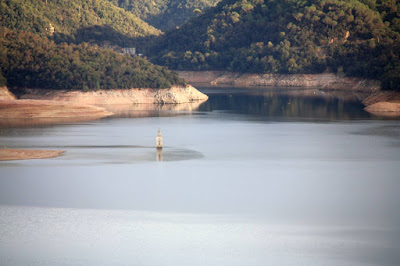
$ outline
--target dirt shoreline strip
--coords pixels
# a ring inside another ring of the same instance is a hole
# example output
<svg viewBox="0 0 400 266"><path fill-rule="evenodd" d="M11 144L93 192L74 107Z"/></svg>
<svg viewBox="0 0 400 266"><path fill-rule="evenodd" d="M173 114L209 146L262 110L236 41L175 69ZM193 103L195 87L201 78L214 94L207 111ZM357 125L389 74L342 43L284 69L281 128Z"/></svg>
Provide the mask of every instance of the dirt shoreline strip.
<svg viewBox="0 0 400 266"><path fill-rule="evenodd" d="M112 113L107 111L104 109L99 107L87 105L86 106L47 100L0 100L0 118L5 119L26 119L49 118L69 118L76 119L80 118L89 119L98 119L112 115Z"/></svg>
<svg viewBox="0 0 400 266"><path fill-rule="evenodd" d="M6 149L2 148L4 149L0 149L0 161L20 160L35 159L41 159L52 158L57 157L62 155L65 151L57 150L38 150L16 149Z"/></svg>

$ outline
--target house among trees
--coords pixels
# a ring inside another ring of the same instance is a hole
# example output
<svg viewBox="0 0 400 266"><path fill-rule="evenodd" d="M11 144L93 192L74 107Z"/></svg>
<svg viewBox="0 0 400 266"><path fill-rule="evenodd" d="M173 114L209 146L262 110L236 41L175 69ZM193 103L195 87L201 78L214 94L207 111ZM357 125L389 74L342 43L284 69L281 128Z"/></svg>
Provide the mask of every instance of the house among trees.
<svg viewBox="0 0 400 266"><path fill-rule="evenodd" d="M130 47L132 48L122 48L122 53L124 54L128 54L132 56L136 55L136 48L134 47Z"/></svg>

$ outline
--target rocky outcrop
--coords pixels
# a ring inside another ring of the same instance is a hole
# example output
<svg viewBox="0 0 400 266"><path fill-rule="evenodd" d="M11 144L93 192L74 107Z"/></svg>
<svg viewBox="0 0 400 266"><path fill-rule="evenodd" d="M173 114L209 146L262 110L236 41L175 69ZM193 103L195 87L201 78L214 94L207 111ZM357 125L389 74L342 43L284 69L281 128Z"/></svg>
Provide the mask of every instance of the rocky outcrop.
<svg viewBox="0 0 400 266"><path fill-rule="evenodd" d="M35 99L50 100L68 102L72 102L78 104L103 105L112 104L137 104L144 103L167 104L178 104L199 101L208 99L208 96L200 92L192 86L189 85L185 87L174 87L167 89L131 89L88 91L90 92L77 91L55 90L33 89L26 89L24 94L21 97L21 99Z"/></svg>
<svg viewBox="0 0 400 266"><path fill-rule="evenodd" d="M400 112L400 103L386 102L378 102L366 107L365 110L371 112Z"/></svg>
<svg viewBox="0 0 400 266"><path fill-rule="evenodd" d="M365 110L370 113L378 116L391 117L399 117L400 115L400 103L386 102L378 102L366 107Z"/></svg>
<svg viewBox="0 0 400 266"><path fill-rule="evenodd" d="M332 73L310 74L261 74L239 73L220 71L181 71L177 73L189 83L208 83L212 85L223 85L246 86L263 86L286 87L303 87L336 90L347 90L365 92L375 92L380 90L381 86L380 82L376 80L351 77L342 77Z"/></svg>
<svg viewBox="0 0 400 266"><path fill-rule="evenodd" d="M400 92L394 91L380 91L375 93L374 93L369 96L365 99L364 99L362 103L366 106L369 106L379 102L387 102L400 103Z"/></svg>
<svg viewBox="0 0 400 266"><path fill-rule="evenodd" d="M17 98L10 92L6 86L2 87L0 87L0 100L12 100Z"/></svg>
<svg viewBox="0 0 400 266"><path fill-rule="evenodd" d="M208 97L208 96L202 93L189 84L188 86L184 87L172 87L171 89L157 90L155 94L153 103L164 104L170 104L187 103L197 101L203 101L209 98Z"/></svg>
<svg viewBox="0 0 400 266"><path fill-rule="evenodd" d="M381 91L376 93L372 94L361 102L367 107L365 109L366 111L375 115L390 117L400 117L400 92L394 91Z"/></svg>

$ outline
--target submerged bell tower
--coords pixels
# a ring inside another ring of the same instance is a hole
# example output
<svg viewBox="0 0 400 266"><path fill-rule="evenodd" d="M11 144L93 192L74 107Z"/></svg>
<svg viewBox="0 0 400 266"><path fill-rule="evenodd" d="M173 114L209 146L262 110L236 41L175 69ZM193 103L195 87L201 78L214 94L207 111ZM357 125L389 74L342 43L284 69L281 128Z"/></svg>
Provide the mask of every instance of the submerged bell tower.
<svg viewBox="0 0 400 266"><path fill-rule="evenodd" d="M158 149L162 149L163 147L163 139L160 128L158 131L158 133L156 137L156 148Z"/></svg>

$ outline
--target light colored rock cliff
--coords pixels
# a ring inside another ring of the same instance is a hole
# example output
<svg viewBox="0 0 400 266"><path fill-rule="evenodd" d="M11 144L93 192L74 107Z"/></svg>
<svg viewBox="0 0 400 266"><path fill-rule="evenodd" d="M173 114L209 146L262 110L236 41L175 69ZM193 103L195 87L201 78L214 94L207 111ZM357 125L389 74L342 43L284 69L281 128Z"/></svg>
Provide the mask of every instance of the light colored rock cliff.
<svg viewBox="0 0 400 266"><path fill-rule="evenodd" d="M26 93L21 96L22 99L32 99L51 100L67 102L72 102L78 104L103 105L110 104L138 104L142 103L169 104L175 104L192 102L205 100L209 97L201 92L189 85L185 87L173 87L169 89L137 89L115 90L105 90L85 92L81 91L51 90L35 89L26 89Z"/></svg>
<svg viewBox="0 0 400 266"><path fill-rule="evenodd" d="M379 103L375 103L366 107L365 110L371 112L400 112L400 103L388 102L377 102Z"/></svg>
<svg viewBox="0 0 400 266"><path fill-rule="evenodd" d="M400 117L400 92L394 91L381 91L372 94L361 102L366 106L365 110L370 113L380 116L393 117Z"/></svg>
<svg viewBox="0 0 400 266"><path fill-rule="evenodd" d="M369 106L379 102L387 102L400 103L400 92L394 91L381 91L372 94L365 99L364 99L362 103L366 106Z"/></svg>
<svg viewBox="0 0 400 266"><path fill-rule="evenodd" d="M6 86L2 87L0 87L0 100L12 100L17 98L10 92Z"/></svg>
<svg viewBox="0 0 400 266"><path fill-rule="evenodd" d="M389 117L400 117L400 103L390 102L378 102L373 104L366 107L365 110L370 113L378 116Z"/></svg>

